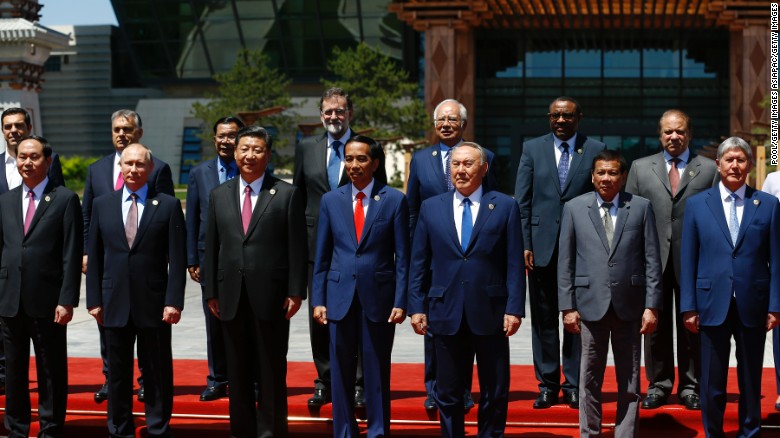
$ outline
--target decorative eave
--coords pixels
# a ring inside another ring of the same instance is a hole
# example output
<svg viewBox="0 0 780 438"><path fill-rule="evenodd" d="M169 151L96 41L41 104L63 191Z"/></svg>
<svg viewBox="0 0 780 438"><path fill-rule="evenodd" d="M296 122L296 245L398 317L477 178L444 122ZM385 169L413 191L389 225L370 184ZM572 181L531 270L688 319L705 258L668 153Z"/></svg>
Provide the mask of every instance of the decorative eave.
<svg viewBox="0 0 780 438"><path fill-rule="evenodd" d="M68 47L70 37L69 36L48 28L21 18L15 18L11 19L0 19L0 42L5 43L32 43L52 49L62 49Z"/></svg>
<svg viewBox="0 0 780 438"><path fill-rule="evenodd" d="M754 25L768 26L770 10L767 1L739 0L518 0L393 0L388 9L417 31L422 31L433 26L445 26L457 28L521 29L612 29L644 28L648 29L728 27L732 30Z"/></svg>
<svg viewBox="0 0 780 438"><path fill-rule="evenodd" d="M40 11L44 5L38 3L38 0L0 0L0 18L21 18L33 22L38 21L40 17Z"/></svg>

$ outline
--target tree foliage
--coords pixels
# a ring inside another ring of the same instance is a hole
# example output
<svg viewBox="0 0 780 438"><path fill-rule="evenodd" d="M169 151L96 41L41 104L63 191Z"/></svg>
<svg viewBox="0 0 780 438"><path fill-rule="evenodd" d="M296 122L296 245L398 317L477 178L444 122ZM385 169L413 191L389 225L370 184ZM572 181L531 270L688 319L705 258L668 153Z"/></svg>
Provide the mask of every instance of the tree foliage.
<svg viewBox="0 0 780 438"><path fill-rule="evenodd" d="M423 103L418 97L418 84L409 80L409 74L399 66L397 62L384 53L376 50L361 41L356 48L343 50L335 47L328 63L328 69L337 79L333 81L322 79L325 88L340 87L347 91L352 99L354 107L354 114L351 125L355 130L374 128L373 137L389 137L400 136L416 140L423 136L428 124L428 119Z"/></svg>
<svg viewBox="0 0 780 438"><path fill-rule="evenodd" d="M240 50L231 71L215 74L214 78L218 85L217 91L206 96L211 99L208 103L194 103L193 114L204 121L207 127L201 137L206 141L212 141L211 125L219 118L247 111L255 111L277 106L290 108L294 106L288 90L291 81L285 74L270 66L270 58L260 50ZM274 139L274 143L282 147L297 130L297 117L286 111L281 113L260 119L257 123L265 127L275 127L278 133Z"/></svg>

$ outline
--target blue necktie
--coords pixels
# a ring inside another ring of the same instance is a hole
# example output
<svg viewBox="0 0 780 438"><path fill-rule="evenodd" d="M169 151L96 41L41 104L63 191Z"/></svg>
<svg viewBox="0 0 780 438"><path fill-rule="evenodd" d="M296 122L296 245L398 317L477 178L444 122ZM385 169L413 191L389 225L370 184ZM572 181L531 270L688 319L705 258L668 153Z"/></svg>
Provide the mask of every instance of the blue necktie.
<svg viewBox="0 0 780 438"><path fill-rule="evenodd" d="M569 168L569 161L570 157L569 150L569 145L565 142L561 144L562 151L558 167L558 172L560 187L563 191L564 186L567 176Z"/></svg>
<svg viewBox="0 0 780 438"><path fill-rule="evenodd" d="M462 216L461 239L461 246L463 251L465 252L468 246L473 229L472 213L470 208L471 202L469 198L465 198L462 202L463 210Z"/></svg>
<svg viewBox="0 0 780 438"><path fill-rule="evenodd" d="M737 213L737 200L740 199L738 195L732 192L730 195L732 199L730 213L730 218L729 229L731 236L732 242L735 246L737 239L740 225L739 224Z"/></svg>
<svg viewBox="0 0 780 438"><path fill-rule="evenodd" d="M445 154L445 176L446 184L448 191L452 191L454 188L451 176L451 148Z"/></svg>
<svg viewBox="0 0 780 438"><path fill-rule="evenodd" d="M331 190L336 189L338 185L340 178L340 158L339 149L341 145L341 141L332 141L330 155L327 168L328 175L328 179Z"/></svg>
<svg viewBox="0 0 780 438"><path fill-rule="evenodd" d="M231 162L226 168L226 174L227 180L231 180L236 177L237 173L237 165L235 162Z"/></svg>

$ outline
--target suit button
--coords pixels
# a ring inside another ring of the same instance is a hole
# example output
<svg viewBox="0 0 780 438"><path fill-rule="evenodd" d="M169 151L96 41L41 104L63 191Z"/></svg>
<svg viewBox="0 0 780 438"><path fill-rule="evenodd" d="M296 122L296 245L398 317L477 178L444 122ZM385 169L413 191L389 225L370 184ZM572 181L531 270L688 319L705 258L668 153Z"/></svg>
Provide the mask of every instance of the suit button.
<svg viewBox="0 0 780 438"><path fill-rule="evenodd" d="M611 262L607 265L610 267L614 267L615 263L613 262Z"/></svg>
<svg viewBox="0 0 780 438"><path fill-rule="evenodd" d="M357 276L354 274L352 276L353 279L356 279Z"/></svg>
<svg viewBox="0 0 780 438"><path fill-rule="evenodd" d="M618 282L612 282L611 285L613 286L617 286L618 284Z"/></svg>
<svg viewBox="0 0 780 438"><path fill-rule="evenodd" d="M463 261L468 261L468 258L467 257L463 257Z"/></svg>
<svg viewBox="0 0 780 438"><path fill-rule="evenodd" d="M673 217L671 218L672 222L676 221L677 218L675 217Z"/></svg>
<svg viewBox="0 0 780 438"><path fill-rule="evenodd" d="M361 254L359 253L355 255L357 256L355 257L360 258L361 256Z"/></svg>
<svg viewBox="0 0 780 438"><path fill-rule="evenodd" d="M732 256L733 259L736 259L737 257L736 253L735 255L734 253Z"/></svg>
<svg viewBox="0 0 780 438"><path fill-rule="evenodd" d="M247 247L247 244L245 243L244 242L242 246L245 248Z"/></svg>

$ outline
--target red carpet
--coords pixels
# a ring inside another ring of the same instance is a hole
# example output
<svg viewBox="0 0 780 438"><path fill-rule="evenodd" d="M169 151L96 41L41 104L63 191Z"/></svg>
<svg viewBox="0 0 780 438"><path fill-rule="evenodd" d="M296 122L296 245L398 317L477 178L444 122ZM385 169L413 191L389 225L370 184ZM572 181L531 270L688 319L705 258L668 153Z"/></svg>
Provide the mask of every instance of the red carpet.
<svg viewBox="0 0 780 438"><path fill-rule="evenodd" d="M205 361L193 360L176 360L174 364L175 385L174 418L172 425L177 436L198 438L228 436L228 399L211 402L199 402L198 397L204 387L207 370ZM507 436L538 437L578 437L578 412L562 405L543 411L531 409L536 393L536 380L531 366L512 366L512 381L507 430ZM69 362L70 393L65 436L89 437L106 436L105 412L106 403L98 405L93 402L93 394L103 382L99 359L71 358ZM430 417L422 407L423 398L423 364L393 364L392 402L393 434L399 436L439 436L438 420L435 415ZM332 435L330 424L331 406L326 404L319 412L310 412L305 403L310 396L315 373L312 363L289 363L288 374L290 430L292 435L298 437L324 437ZM664 434L668 437L689 437L702 436L700 413L685 410L681 405L672 404L653 411L641 411L640 436ZM780 413L774 412L775 387L773 370L768 368L764 370L762 407L763 417L763 436L780 436ZM605 436L612 436L610 425L614 422L616 403L614 373L608 368L604 391L604 418ZM726 432L733 437L736 430L737 408L736 370L732 368L726 417ZM143 405L135 401L134 412L139 413L136 422L139 437L144 436ZM467 416L469 435L476 435L477 409L473 409ZM34 364L31 360L31 394L33 406L37 407L37 399ZM33 424L31 432L33 436L37 433L37 424ZM0 406L4 406L5 398L0 396ZM477 387L474 399L478 401Z"/></svg>

